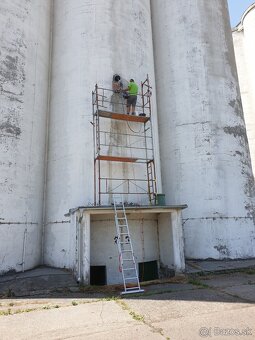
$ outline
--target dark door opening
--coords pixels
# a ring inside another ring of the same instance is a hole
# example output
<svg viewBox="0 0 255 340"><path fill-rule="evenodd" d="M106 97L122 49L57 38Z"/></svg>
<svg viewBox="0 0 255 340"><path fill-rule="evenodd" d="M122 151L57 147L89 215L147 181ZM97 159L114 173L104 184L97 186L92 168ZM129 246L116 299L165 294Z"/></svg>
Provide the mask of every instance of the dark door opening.
<svg viewBox="0 0 255 340"><path fill-rule="evenodd" d="M159 278L158 271L158 267L156 259L155 261L151 261L139 263L139 279L142 283L142 281L146 281L155 280Z"/></svg>
<svg viewBox="0 0 255 340"><path fill-rule="evenodd" d="M91 266L90 269L90 284L93 285L106 285L106 266Z"/></svg>

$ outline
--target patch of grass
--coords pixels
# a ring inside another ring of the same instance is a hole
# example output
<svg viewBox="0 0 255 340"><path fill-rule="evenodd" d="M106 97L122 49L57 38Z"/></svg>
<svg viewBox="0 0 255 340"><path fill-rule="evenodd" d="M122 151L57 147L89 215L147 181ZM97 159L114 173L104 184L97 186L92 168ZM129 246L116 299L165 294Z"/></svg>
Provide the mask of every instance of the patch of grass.
<svg viewBox="0 0 255 340"><path fill-rule="evenodd" d="M50 306L43 306L42 309L47 310L51 309L50 308Z"/></svg>
<svg viewBox="0 0 255 340"><path fill-rule="evenodd" d="M120 297L118 296L111 296L104 298L101 300L110 301L115 301L120 299Z"/></svg>
<svg viewBox="0 0 255 340"><path fill-rule="evenodd" d="M15 314L26 313L31 312L36 310L36 308L29 308L25 309L20 309L13 311L12 315L13 314Z"/></svg>
<svg viewBox="0 0 255 340"><path fill-rule="evenodd" d="M59 305L55 305L54 308L59 308Z"/></svg>
<svg viewBox="0 0 255 340"><path fill-rule="evenodd" d="M37 310L36 308L31 308L23 309L11 310L10 308L7 310L0 311L0 316L4 316L18 314L31 312Z"/></svg>
<svg viewBox="0 0 255 340"><path fill-rule="evenodd" d="M189 283L196 286L203 288L209 288L209 286L196 279L191 279L187 282Z"/></svg>
<svg viewBox="0 0 255 340"><path fill-rule="evenodd" d="M72 301L72 305L75 306L79 305L78 304L76 301Z"/></svg>
<svg viewBox="0 0 255 340"><path fill-rule="evenodd" d="M164 335L163 330L164 329L155 327L147 321L145 319L143 315L137 313L132 310L131 309L124 301L119 300L117 301L116 301L121 307L124 310L128 311L130 316L135 320L141 322L150 327L153 331L154 332L161 334L163 337Z"/></svg>
<svg viewBox="0 0 255 340"><path fill-rule="evenodd" d="M124 301L118 301L118 304L120 304L123 310L127 310L134 320L140 321L144 323L144 316L141 315L136 313L133 311L131 309Z"/></svg>
<svg viewBox="0 0 255 340"><path fill-rule="evenodd" d="M117 301L117 303L121 306L123 310L128 310L129 308L127 304L123 301Z"/></svg>
<svg viewBox="0 0 255 340"><path fill-rule="evenodd" d="M14 303L9 303L9 306L12 306L10 307L14 306Z"/></svg>
<svg viewBox="0 0 255 340"><path fill-rule="evenodd" d="M4 310L0 311L0 316L4 316L11 315L11 309L7 309L9 310Z"/></svg>
<svg viewBox="0 0 255 340"><path fill-rule="evenodd" d="M249 269L245 269L244 272L249 275L254 275L255 273L255 269L253 268L247 268Z"/></svg>
<svg viewBox="0 0 255 340"><path fill-rule="evenodd" d="M144 322L144 316L141 315L134 312L135 311L130 311L129 313L132 317L133 319L139 321Z"/></svg>

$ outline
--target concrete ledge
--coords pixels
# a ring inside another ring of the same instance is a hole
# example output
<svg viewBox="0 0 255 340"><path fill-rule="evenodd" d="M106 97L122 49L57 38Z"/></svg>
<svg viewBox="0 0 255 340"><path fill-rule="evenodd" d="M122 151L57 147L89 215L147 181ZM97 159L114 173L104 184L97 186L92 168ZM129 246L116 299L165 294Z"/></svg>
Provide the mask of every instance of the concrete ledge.
<svg viewBox="0 0 255 340"><path fill-rule="evenodd" d="M185 203L184 205L176 205L154 206L125 206L125 208L126 212L131 213L138 213L136 212L143 213L169 213L173 212L177 210L182 210L187 208L188 207ZM86 212L90 214L114 214L114 209L113 205L111 206L83 206L71 209L69 211L65 216L69 216L73 214L78 210Z"/></svg>

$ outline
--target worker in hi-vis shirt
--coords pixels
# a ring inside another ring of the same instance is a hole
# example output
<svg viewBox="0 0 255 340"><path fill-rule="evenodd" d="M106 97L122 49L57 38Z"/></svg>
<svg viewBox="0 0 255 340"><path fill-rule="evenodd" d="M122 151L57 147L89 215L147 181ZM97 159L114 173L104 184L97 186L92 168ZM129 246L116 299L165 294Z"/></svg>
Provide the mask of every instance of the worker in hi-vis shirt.
<svg viewBox="0 0 255 340"><path fill-rule="evenodd" d="M128 91L127 104L127 114L130 114L135 115L135 110L137 99L138 90L138 86L135 82L134 79L130 79L130 81L128 85L128 88L123 90L124 92L127 91Z"/></svg>

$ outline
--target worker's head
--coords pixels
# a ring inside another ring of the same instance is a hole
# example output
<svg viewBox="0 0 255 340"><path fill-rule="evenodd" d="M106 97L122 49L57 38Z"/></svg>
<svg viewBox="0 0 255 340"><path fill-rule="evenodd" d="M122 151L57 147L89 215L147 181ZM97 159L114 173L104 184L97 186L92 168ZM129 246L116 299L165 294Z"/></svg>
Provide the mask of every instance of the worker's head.
<svg viewBox="0 0 255 340"><path fill-rule="evenodd" d="M115 82L116 80L116 82L120 81L121 77L117 74L115 74L113 78Z"/></svg>
<svg viewBox="0 0 255 340"><path fill-rule="evenodd" d="M130 79L130 82L134 82L134 79Z"/></svg>

